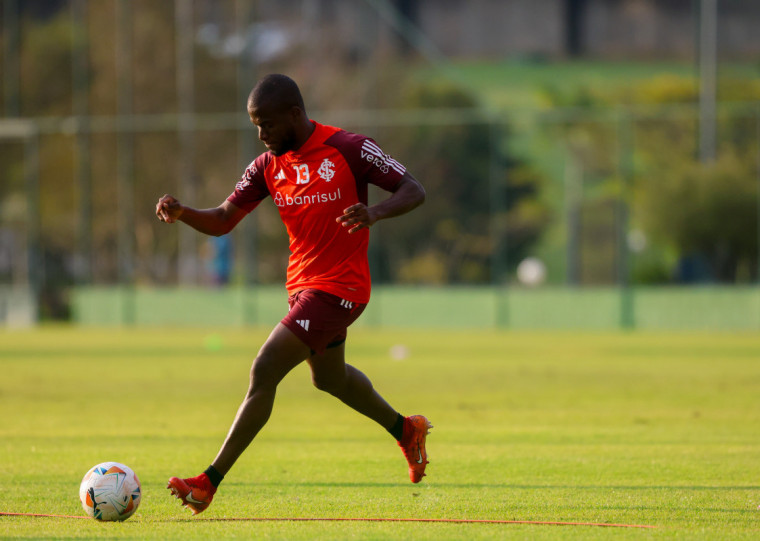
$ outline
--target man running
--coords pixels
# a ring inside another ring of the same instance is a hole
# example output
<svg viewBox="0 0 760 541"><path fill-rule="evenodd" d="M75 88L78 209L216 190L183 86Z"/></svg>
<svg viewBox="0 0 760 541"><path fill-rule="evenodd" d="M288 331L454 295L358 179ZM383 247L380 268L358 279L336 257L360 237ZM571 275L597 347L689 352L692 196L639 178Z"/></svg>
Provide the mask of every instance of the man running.
<svg viewBox="0 0 760 541"><path fill-rule="evenodd" d="M207 235L226 235L268 195L274 199L291 241L286 285L290 310L263 344L251 367L249 388L217 456L205 472L194 478L170 478L167 488L197 515L208 507L222 479L265 424L271 413L277 386L289 371L306 359L310 367L314 385L381 425L395 437L407 460L411 482L418 483L425 474L427 459L425 440L431 425L423 415L402 416L376 392L367 376L344 361L347 327L359 317L370 299L370 278L367 254L370 227L379 220L399 216L422 204L426 195L422 186L402 165L384 153L372 139L309 120L299 88L294 81L285 75L273 74L260 79L246 102L248 113L268 151L257 157L248 167L233 192L219 207L201 210L185 206L169 194L160 198L155 208L159 220L168 223L180 221ZM368 207L368 185L372 183L391 193L388 198Z"/></svg>

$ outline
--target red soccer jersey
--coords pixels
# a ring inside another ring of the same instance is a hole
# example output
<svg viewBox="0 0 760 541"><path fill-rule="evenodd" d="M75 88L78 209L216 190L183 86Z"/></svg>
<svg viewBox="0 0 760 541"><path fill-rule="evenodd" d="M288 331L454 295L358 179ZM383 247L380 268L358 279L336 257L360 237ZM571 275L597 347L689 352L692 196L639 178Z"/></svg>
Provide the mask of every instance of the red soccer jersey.
<svg viewBox="0 0 760 541"><path fill-rule="evenodd" d="M336 221L346 208L359 202L367 204L369 182L389 191L394 189L405 172L405 168L383 152L371 138L313 122L315 130L301 148L275 157L270 151L260 155L249 165L228 201L247 212L251 211L267 196L272 196L290 237L290 253L286 285L289 295L306 288L318 289L356 303L368 303L370 295L370 277L367 253L370 231L365 228L353 234Z"/></svg>

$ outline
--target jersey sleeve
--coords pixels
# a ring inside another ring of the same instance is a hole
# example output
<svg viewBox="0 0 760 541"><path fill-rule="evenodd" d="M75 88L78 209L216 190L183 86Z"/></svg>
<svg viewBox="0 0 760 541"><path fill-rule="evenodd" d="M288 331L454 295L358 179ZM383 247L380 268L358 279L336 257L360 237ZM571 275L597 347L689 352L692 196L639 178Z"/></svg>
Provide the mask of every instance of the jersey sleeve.
<svg viewBox="0 0 760 541"><path fill-rule="evenodd" d="M328 139L325 143L338 149L344 157L358 182L365 185L370 183L388 191L393 191L400 181L406 170L403 165L384 152L374 140L365 136L348 132L341 130Z"/></svg>
<svg viewBox="0 0 760 541"><path fill-rule="evenodd" d="M386 190L391 191L396 187L403 176L406 170L404 166L389 155L384 153L377 143L372 138L364 138L362 142L360 153L360 157L366 165L366 178L368 182L376 185Z"/></svg>
<svg viewBox="0 0 760 541"><path fill-rule="evenodd" d="M226 200L249 213L257 207L260 202L270 194L265 179L264 172L270 160L268 154L262 154L247 167L240 181L238 181L233 192Z"/></svg>

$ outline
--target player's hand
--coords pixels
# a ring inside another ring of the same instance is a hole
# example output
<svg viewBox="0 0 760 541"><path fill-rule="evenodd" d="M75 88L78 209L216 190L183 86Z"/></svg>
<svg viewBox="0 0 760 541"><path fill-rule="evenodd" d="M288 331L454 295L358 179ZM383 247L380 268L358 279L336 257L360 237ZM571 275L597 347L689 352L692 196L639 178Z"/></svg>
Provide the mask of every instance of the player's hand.
<svg viewBox="0 0 760 541"><path fill-rule="evenodd" d="M343 215L337 218L336 221L346 228L350 227L349 233L354 233L364 228L369 228L377 220L366 205L359 203L346 208Z"/></svg>
<svg viewBox="0 0 760 541"><path fill-rule="evenodd" d="M156 214L159 220L168 223L175 223L183 211L183 207L177 199L170 195L167 194L160 198L156 206Z"/></svg>

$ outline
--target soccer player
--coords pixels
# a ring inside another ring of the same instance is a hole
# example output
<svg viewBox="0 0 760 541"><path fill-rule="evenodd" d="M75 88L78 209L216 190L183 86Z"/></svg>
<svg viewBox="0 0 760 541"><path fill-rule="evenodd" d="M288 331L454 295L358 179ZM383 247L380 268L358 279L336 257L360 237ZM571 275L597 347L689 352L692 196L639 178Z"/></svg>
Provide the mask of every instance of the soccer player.
<svg viewBox="0 0 760 541"><path fill-rule="evenodd" d="M205 472L194 478L170 478L167 488L196 514L208 508L219 484L270 417L278 384L288 372L304 360L310 365L313 384L383 426L397 441L407 459L410 479L415 484L423 478L428 461L425 446L426 436L432 425L423 415L402 416L381 397L365 374L345 362L347 327L360 316L370 298L370 279L367 252L370 227L379 220L399 216L422 204L426 195L422 186L401 164L385 154L372 139L309 120L299 88L292 78L275 73L259 80L247 100L248 113L268 151L257 157L247 168L232 193L219 207L201 210L183 205L169 194L160 198L155 208L159 220L168 223L180 221L207 235L226 235L267 196L271 196L289 233L290 251L286 285L290 310L263 344L251 367L249 388L217 456ZM368 186L370 182L391 193L387 199L368 207Z"/></svg>

